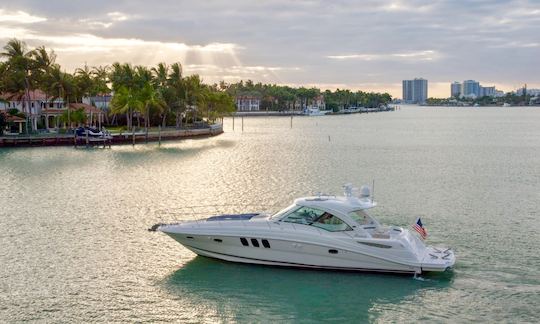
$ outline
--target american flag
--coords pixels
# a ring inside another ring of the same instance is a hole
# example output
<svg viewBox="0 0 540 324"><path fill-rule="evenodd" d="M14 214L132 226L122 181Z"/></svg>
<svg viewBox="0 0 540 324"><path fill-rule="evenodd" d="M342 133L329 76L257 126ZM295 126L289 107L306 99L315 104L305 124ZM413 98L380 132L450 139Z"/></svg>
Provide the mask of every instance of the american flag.
<svg viewBox="0 0 540 324"><path fill-rule="evenodd" d="M423 225L420 218L419 217L414 225L412 225L413 229L419 233L422 238L422 239L426 239L427 235L427 232L423 226Z"/></svg>

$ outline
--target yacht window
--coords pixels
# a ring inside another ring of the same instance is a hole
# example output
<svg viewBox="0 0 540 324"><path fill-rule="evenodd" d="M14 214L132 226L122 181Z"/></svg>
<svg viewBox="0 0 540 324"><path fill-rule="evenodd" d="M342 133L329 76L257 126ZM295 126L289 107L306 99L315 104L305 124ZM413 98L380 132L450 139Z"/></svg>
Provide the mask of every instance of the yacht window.
<svg viewBox="0 0 540 324"><path fill-rule="evenodd" d="M312 225L316 227L324 229L328 231L334 232L341 231L349 231L353 229L340 219L337 217L327 212L324 212Z"/></svg>
<svg viewBox="0 0 540 324"><path fill-rule="evenodd" d="M311 225L314 221L325 213L324 211L312 208L306 207L302 207L295 211L292 212L283 219L284 222L303 224L307 225Z"/></svg>
<svg viewBox="0 0 540 324"><path fill-rule="evenodd" d="M271 216L271 219L279 219L284 215L290 211L298 207L294 204L282 210Z"/></svg>
<svg viewBox="0 0 540 324"><path fill-rule="evenodd" d="M375 223L371 217L366 213L362 210L359 210L351 212L348 215L355 221L359 224L362 225L371 225L375 224Z"/></svg>
<svg viewBox="0 0 540 324"><path fill-rule="evenodd" d="M260 246L258 241L259 240L255 239L252 238L251 240L252 244L254 247L258 247Z"/></svg>
<svg viewBox="0 0 540 324"><path fill-rule="evenodd" d="M392 246L382 244L367 242L358 242L358 243L374 247L381 248L392 248Z"/></svg>

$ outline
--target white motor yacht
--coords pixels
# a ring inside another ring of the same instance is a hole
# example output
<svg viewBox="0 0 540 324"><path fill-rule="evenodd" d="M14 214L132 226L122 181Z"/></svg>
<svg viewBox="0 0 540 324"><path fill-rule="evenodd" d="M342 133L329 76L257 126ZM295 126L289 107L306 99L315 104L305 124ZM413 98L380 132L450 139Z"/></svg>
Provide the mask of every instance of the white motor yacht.
<svg viewBox="0 0 540 324"><path fill-rule="evenodd" d="M293 204L273 215L259 213L215 216L202 220L184 222L172 224L155 224L151 230L160 231L168 235L198 255L236 262L293 267L324 269L408 273L416 274L433 271L445 271L453 266L455 262L454 252L448 248L427 246L416 232L394 226L384 226L368 214L367 210L377 205L370 197L370 188L363 186L359 197L354 195L355 189L350 185L345 185L345 196L339 197L322 195L296 199Z"/></svg>
<svg viewBox="0 0 540 324"><path fill-rule="evenodd" d="M321 111L318 107L314 107L308 106L310 107L305 108L303 112L304 115L311 116L323 116L327 114L327 111Z"/></svg>

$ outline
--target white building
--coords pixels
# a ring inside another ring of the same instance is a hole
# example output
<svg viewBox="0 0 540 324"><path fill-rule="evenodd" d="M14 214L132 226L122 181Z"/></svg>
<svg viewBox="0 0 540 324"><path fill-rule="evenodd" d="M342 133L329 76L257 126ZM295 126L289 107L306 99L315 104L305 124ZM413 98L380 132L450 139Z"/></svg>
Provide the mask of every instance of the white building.
<svg viewBox="0 0 540 324"><path fill-rule="evenodd" d="M462 82L464 83L454 82L451 85L451 97L455 97L476 98L486 96L492 97L496 97L501 96L499 91L493 86L485 87L481 85L478 81L472 80L466 80Z"/></svg>
<svg viewBox="0 0 540 324"><path fill-rule="evenodd" d="M259 111L260 109L260 98L252 96L240 96L236 97L236 103L237 111Z"/></svg>
<svg viewBox="0 0 540 324"><path fill-rule="evenodd" d="M113 94L99 94L99 95L87 97L83 97L82 100L83 103L89 105L96 107L103 110L109 110L111 99L112 101Z"/></svg>
<svg viewBox="0 0 540 324"><path fill-rule="evenodd" d="M37 129L37 124L42 114L42 110L48 108L63 109L65 106L63 99L59 98L52 100L51 96L46 94L40 90L31 90L28 96L24 95L18 96L8 93L1 94L0 97L6 102L0 102L0 110L8 112L11 109L16 109L20 112L25 113L28 118L33 130Z"/></svg>
<svg viewBox="0 0 540 324"><path fill-rule="evenodd" d="M480 85L478 81L472 80L465 80L462 85L462 89L461 94L463 97L470 98L475 98L480 97Z"/></svg>
<svg viewBox="0 0 540 324"><path fill-rule="evenodd" d="M495 86L487 87L480 86L480 95L481 97L484 96L494 97L495 95L495 90L496 92Z"/></svg>

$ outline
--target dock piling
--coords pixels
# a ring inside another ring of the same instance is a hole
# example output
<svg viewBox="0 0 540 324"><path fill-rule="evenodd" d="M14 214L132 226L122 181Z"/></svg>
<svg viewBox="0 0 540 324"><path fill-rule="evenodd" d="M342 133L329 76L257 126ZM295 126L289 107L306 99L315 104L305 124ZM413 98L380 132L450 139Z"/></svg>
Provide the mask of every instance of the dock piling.
<svg viewBox="0 0 540 324"><path fill-rule="evenodd" d="M135 144L135 129L133 126L132 131L132 145L134 148Z"/></svg>
<svg viewBox="0 0 540 324"><path fill-rule="evenodd" d="M159 136L158 143L159 141L158 146L161 146L161 125L159 125L158 132L158 138Z"/></svg>
<svg viewBox="0 0 540 324"><path fill-rule="evenodd" d="M241 122L242 126L242 133L244 130L244 118L242 115L241 119L242 123Z"/></svg>

